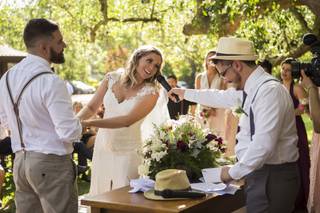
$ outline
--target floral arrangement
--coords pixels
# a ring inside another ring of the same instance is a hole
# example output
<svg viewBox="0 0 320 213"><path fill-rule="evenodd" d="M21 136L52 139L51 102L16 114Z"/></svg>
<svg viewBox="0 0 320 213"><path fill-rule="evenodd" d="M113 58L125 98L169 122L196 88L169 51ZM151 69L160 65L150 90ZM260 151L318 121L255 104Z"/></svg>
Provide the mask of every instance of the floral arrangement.
<svg viewBox="0 0 320 213"><path fill-rule="evenodd" d="M197 122L194 117L186 115L187 116L181 116L178 121L170 120L158 127L155 126L155 130L154 135L145 141L140 153L143 158L143 162L138 169L140 176L147 177L154 179L156 174L160 171L166 169L173 168L186 170L188 176L191 182L197 182L201 176L201 169L220 166L219 159L221 159L221 155L225 150L225 146L221 137L218 137L211 133L209 129L202 129L200 123Z"/></svg>

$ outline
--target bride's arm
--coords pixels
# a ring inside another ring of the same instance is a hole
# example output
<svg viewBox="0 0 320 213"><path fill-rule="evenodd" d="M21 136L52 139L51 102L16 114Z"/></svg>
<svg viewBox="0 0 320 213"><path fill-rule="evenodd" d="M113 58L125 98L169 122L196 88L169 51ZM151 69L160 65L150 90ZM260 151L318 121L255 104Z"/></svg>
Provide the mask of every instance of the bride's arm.
<svg viewBox="0 0 320 213"><path fill-rule="evenodd" d="M91 117L95 114L97 110L101 105L103 101L103 99L108 87L108 78L105 78L102 82L94 95L87 105L76 115L81 120L87 119Z"/></svg>
<svg viewBox="0 0 320 213"><path fill-rule="evenodd" d="M151 111L154 107L157 101L159 95L157 94L150 94L145 96L134 106L132 110L128 112L128 114L121 116L111 118L103 119L93 119L82 121L82 125L85 126L92 126L102 128L116 128L127 127L131 125L140 120L150 113Z"/></svg>

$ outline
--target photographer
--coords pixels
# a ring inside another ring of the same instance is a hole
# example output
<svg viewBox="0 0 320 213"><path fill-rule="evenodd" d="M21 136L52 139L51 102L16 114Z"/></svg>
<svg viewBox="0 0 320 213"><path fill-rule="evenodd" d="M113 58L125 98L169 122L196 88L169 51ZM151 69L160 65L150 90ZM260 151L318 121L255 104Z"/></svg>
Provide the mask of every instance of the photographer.
<svg viewBox="0 0 320 213"><path fill-rule="evenodd" d="M296 200L295 207L296 210L306 210L309 191L309 187L310 181L309 179L310 163L308 140L305 126L301 116L305 110L305 105L307 101L307 95L305 91L301 85L295 83L292 74L292 63L297 61L292 58L288 58L281 62L281 77L282 83L289 92L294 105L296 125L298 137L298 144L299 156L298 163L301 180L300 184L300 188L298 196Z"/></svg>
<svg viewBox="0 0 320 213"><path fill-rule="evenodd" d="M319 91L318 89L308 76L306 76L305 72L301 71L302 80L302 84L306 89L309 96L309 100L310 116L312 120L314 129L313 139L312 142L310 156L311 154L311 159L310 182L310 189L308 203L308 211L311 213L320 213L320 189L319 191L320 185L320 158L319 160L320 152L320 104Z"/></svg>

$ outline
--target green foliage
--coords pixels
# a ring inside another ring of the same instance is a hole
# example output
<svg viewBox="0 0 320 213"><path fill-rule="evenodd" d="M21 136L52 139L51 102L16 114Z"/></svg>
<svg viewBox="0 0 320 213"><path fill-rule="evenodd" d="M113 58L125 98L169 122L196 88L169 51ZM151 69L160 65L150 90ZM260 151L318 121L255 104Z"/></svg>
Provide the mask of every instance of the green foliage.
<svg viewBox="0 0 320 213"><path fill-rule="evenodd" d="M93 77L98 83L105 73L119 67L123 67L128 56L134 49L143 44L150 44L158 46L164 52L167 65L163 73L174 73L182 80L188 81L189 85L193 85L195 74L202 70L202 63L205 53L215 45L219 36L232 34L253 40L260 58L268 58L275 59L280 56L289 55L301 45L301 35L309 30L305 27L313 29L316 16L305 6L297 6L297 2L293 1L291 6L283 8L279 1L257 0L241 0L201 1L185 1L181 0L161 1L150 0L146 1L123 0L119 1L107 1L107 8L99 3L105 1L39 0L30 0L25 2L4 0L0 8L0 29L1 33L0 42L8 44L18 49L24 50L22 38L22 32L25 24L30 18L41 17L48 18L58 22L68 47L65 52L66 58L66 63L57 67L58 72L64 79L80 79L91 83ZM194 19L200 4L202 17L209 17L210 21L208 35L186 36L182 34L184 25L194 20L198 20L198 25L202 25L202 19ZM308 26L303 26L293 10L301 14ZM127 50L121 57L112 57L121 49ZM154 17L159 21L147 21Z"/></svg>

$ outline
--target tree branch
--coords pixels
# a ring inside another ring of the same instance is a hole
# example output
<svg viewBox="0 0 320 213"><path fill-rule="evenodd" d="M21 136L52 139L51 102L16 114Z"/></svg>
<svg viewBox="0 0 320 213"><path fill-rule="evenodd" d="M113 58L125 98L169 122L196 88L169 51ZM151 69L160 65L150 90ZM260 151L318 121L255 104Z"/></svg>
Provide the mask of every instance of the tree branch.
<svg viewBox="0 0 320 213"><path fill-rule="evenodd" d="M302 29L306 32L310 32L312 31L309 27L306 21L303 16L297 9L293 7L293 8L288 9L290 10L290 11L296 18L300 23L302 27Z"/></svg>
<svg viewBox="0 0 320 213"><path fill-rule="evenodd" d="M320 1L318 0L300 0L300 2L299 0L300 4L305 5L317 16L320 17Z"/></svg>
<svg viewBox="0 0 320 213"><path fill-rule="evenodd" d="M107 23L108 17L108 4L107 0L99 0L100 6L100 10L101 12L105 23Z"/></svg>
<svg viewBox="0 0 320 213"><path fill-rule="evenodd" d="M153 18L154 11L156 2L156 0L154 0L152 7L152 9L151 13L150 18Z"/></svg>
<svg viewBox="0 0 320 213"><path fill-rule="evenodd" d="M96 37L96 33L99 29L101 26L105 24L105 21L101 21L103 20L100 21L91 28L90 29L90 41L93 43L94 42Z"/></svg>
<svg viewBox="0 0 320 213"><path fill-rule="evenodd" d="M108 18L108 21L119 22L145 22L143 23L150 22L161 22L161 20L157 18L137 18L133 17L131 18L120 19L118 18Z"/></svg>
<svg viewBox="0 0 320 213"><path fill-rule="evenodd" d="M284 59L289 57L298 58L303 55L308 51L310 50L310 47L306 45L302 44L300 46L291 52L287 55L285 56L281 56L271 60L272 62L273 60L273 66L276 66L280 64Z"/></svg>
<svg viewBox="0 0 320 213"><path fill-rule="evenodd" d="M95 41L97 31L98 31L101 26L106 25L111 21L114 22L141 22L145 23L150 22L161 22L161 20L157 18L153 18L154 11L156 0L154 0L150 18L136 18L136 17L121 19L113 17L109 18L108 15L108 1L106 0L99 0L100 6L100 10L103 16L103 20L101 20L96 24L92 27L90 29L90 41L93 42Z"/></svg>
<svg viewBox="0 0 320 213"><path fill-rule="evenodd" d="M196 9L197 11L191 23L184 24L183 33L186 35L191 35L204 34L208 33L212 24L209 16L204 16L203 13L204 8L202 3L206 0L197 0L197 4ZM242 21L248 18L246 15L240 14L235 16L232 23L229 19L227 14L218 14L220 22L218 31L220 36L229 35L233 34L239 27ZM250 14L251 19L270 12L269 8L272 8L273 3L279 4L281 9L287 9L293 6L303 4L300 2L293 2L290 0L273 0L269 1L262 1L255 6L256 10L254 17Z"/></svg>

